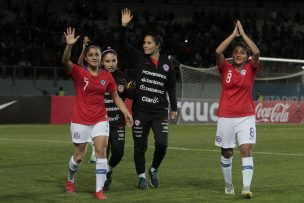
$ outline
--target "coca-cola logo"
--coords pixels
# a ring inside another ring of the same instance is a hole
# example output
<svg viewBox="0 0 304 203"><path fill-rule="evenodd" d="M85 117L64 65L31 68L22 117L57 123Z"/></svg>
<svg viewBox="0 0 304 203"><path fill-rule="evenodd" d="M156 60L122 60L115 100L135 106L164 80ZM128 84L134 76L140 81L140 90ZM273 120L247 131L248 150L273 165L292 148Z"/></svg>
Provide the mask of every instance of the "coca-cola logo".
<svg viewBox="0 0 304 203"><path fill-rule="evenodd" d="M256 106L255 110L256 112L256 121L259 122L267 122L280 123L284 123L288 122L289 118L289 111L290 104L278 103L277 103L273 106L269 107L265 107L264 108L263 103L258 103Z"/></svg>

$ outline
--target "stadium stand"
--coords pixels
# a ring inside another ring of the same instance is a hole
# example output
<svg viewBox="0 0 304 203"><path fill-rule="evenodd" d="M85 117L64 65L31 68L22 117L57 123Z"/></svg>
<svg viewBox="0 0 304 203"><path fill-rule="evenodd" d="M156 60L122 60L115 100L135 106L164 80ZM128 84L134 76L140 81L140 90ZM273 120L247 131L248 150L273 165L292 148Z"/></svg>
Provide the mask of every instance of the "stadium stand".
<svg viewBox="0 0 304 203"><path fill-rule="evenodd" d="M103 1L81 0L77 1L43 0L38 1L32 0L6 0L0 2L0 75L2 79L11 80L23 79L28 80L34 80L33 85L36 86L35 80L54 80L55 89L57 89L57 81L68 79L61 71L61 56L63 49L63 32L67 25L76 27L79 35L89 35L93 42L100 45L111 45L114 49L119 49L118 38L119 33L118 28L120 10L125 7L130 7L135 13L132 29L137 33L129 37L131 42L134 46L140 47L143 31L151 26L163 26L166 32L164 51L173 56L180 62L187 65L198 67L209 67L214 65L214 51L216 46L231 29L234 19L241 19L244 26L248 27L248 33L257 43L263 56L272 57L301 59L304 55L304 48L302 44L304 36L304 15L302 11L304 3L300 1L265 1L261 2L253 1L203 1L193 0L189 1L181 0L124 0ZM128 74L132 75L132 63L121 53L120 66L130 70ZM73 53L72 59L76 60L81 47L81 42ZM70 88L64 87L68 93ZM0 89L0 95L5 93ZM10 82L13 86L16 82Z"/></svg>

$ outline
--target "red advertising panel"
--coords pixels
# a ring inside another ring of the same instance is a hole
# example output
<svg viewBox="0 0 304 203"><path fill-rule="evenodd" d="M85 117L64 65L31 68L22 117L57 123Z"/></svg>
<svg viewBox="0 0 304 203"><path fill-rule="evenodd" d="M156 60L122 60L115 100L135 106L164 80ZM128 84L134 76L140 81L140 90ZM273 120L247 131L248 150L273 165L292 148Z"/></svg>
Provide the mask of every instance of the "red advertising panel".
<svg viewBox="0 0 304 203"><path fill-rule="evenodd" d="M304 102L300 101L265 101L263 102L256 102L256 119L257 123L304 123Z"/></svg>

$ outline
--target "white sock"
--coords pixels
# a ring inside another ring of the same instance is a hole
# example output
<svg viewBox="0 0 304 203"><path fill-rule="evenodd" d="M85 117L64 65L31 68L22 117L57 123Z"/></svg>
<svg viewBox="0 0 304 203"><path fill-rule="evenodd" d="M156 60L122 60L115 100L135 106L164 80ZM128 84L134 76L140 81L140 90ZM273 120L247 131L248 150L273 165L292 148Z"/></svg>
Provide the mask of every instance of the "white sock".
<svg viewBox="0 0 304 203"><path fill-rule="evenodd" d="M93 139L91 142L92 150L92 155L95 155L95 147Z"/></svg>
<svg viewBox="0 0 304 203"><path fill-rule="evenodd" d="M72 156L69 162L68 169L68 181L73 182L74 184L75 175L80 165L80 163L78 163L74 160L73 156Z"/></svg>
<svg viewBox="0 0 304 203"><path fill-rule="evenodd" d="M98 192L103 189L104 183L106 179L106 175L108 166L107 164L107 160L108 159L104 158L103 159L97 158L96 163L96 192Z"/></svg>
<svg viewBox="0 0 304 203"><path fill-rule="evenodd" d="M143 177L141 178L146 178L145 173L141 173L143 174L139 174L138 177L140 178Z"/></svg>
<svg viewBox="0 0 304 203"><path fill-rule="evenodd" d="M224 178L226 184L232 184L232 161L233 157L231 157L227 159L225 157L221 156L221 166Z"/></svg>
<svg viewBox="0 0 304 203"><path fill-rule="evenodd" d="M154 172L156 169L151 166L150 169L151 172Z"/></svg>
<svg viewBox="0 0 304 203"><path fill-rule="evenodd" d="M253 163L253 157L244 157L246 158L242 158L242 167L243 183L243 190L250 191L250 187L253 175L253 168L254 170Z"/></svg>

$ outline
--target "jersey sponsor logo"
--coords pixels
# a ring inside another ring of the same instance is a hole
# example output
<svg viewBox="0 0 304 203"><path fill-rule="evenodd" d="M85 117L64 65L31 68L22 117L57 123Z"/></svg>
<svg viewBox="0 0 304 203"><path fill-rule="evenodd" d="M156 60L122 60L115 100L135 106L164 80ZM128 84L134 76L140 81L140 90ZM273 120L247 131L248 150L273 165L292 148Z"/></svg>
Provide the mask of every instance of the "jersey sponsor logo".
<svg viewBox="0 0 304 203"><path fill-rule="evenodd" d="M241 70L240 74L241 72L241 75L246 75L246 70Z"/></svg>
<svg viewBox="0 0 304 203"><path fill-rule="evenodd" d="M134 124L137 126L141 125L140 124L140 121L139 120L135 120Z"/></svg>
<svg viewBox="0 0 304 203"><path fill-rule="evenodd" d="M104 86L106 82L105 80L101 80L100 82L102 86L103 85Z"/></svg>
<svg viewBox="0 0 304 203"><path fill-rule="evenodd" d="M162 86L164 86L164 83L159 81L153 80L151 80L147 78L144 77L140 80L143 82L157 85Z"/></svg>
<svg viewBox="0 0 304 203"><path fill-rule="evenodd" d="M142 72L143 74L157 77L164 79L166 79L166 75L161 74L153 72L147 71L148 70L143 70Z"/></svg>
<svg viewBox="0 0 304 203"><path fill-rule="evenodd" d="M0 110L1 110L11 105L16 102L18 101L16 100L14 101L13 101L0 105Z"/></svg>
<svg viewBox="0 0 304 203"><path fill-rule="evenodd" d="M113 99L104 99L105 104L112 103L114 103Z"/></svg>
<svg viewBox="0 0 304 203"><path fill-rule="evenodd" d="M164 91L162 90L157 89L149 87L147 87L144 85L140 85L139 89L146 91L152 92L155 93L164 94Z"/></svg>
<svg viewBox="0 0 304 203"><path fill-rule="evenodd" d="M80 138L80 134L78 132L74 132L73 138L74 137L75 139L79 139Z"/></svg>
<svg viewBox="0 0 304 203"><path fill-rule="evenodd" d="M120 117L119 114L115 114L117 115L113 117L109 117L109 121L118 121Z"/></svg>
<svg viewBox="0 0 304 203"><path fill-rule="evenodd" d="M157 97L151 98L144 96L142 97L142 101L155 104L156 103L160 102L159 101Z"/></svg>
<svg viewBox="0 0 304 203"><path fill-rule="evenodd" d="M163 68L167 73L169 70L169 66L166 64L165 65L164 63Z"/></svg>
<svg viewBox="0 0 304 203"><path fill-rule="evenodd" d="M118 111L120 109L117 107L110 107L105 109L107 109L107 111Z"/></svg>

